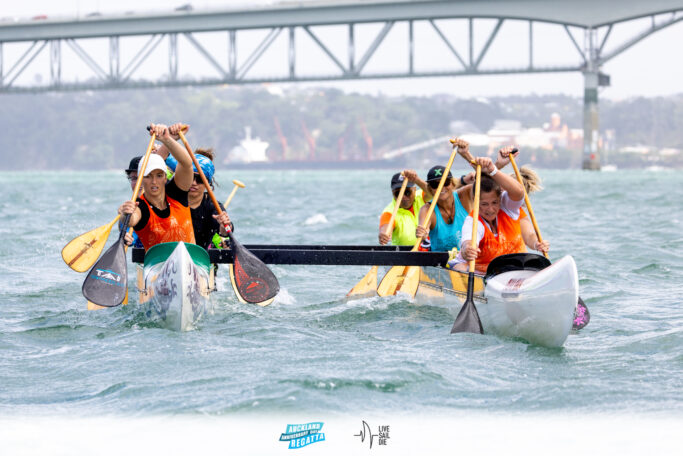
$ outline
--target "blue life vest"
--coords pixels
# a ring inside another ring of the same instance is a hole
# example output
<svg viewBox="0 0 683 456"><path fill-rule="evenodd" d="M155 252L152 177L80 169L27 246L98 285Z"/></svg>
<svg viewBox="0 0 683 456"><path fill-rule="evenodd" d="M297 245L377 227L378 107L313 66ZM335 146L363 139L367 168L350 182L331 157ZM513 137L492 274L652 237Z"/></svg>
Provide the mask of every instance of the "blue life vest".
<svg viewBox="0 0 683 456"><path fill-rule="evenodd" d="M457 193L454 193L454 198L455 210L453 224L446 224L437 206L433 209L436 217L436 222L435 227L429 233L432 251L449 251L456 246L459 250L462 234L462 227L468 214L463 206ZM431 203L436 204L436 197Z"/></svg>

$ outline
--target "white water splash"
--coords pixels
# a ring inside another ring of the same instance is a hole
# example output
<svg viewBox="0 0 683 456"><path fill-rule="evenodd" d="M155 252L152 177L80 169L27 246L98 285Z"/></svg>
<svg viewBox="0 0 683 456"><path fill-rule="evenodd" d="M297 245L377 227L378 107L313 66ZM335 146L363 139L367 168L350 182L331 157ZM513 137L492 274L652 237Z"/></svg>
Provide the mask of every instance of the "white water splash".
<svg viewBox="0 0 683 456"><path fill-rule="evenodd" d="M318 213L308 218L304 223L304 225L309 225L324 224L329 223L327 219L324 214Z"/></svg>
<svg viewBox="0 0 683 456"><path fill-rule="evenodd" d="M280 290L277 295L273 303L275 304L279 304L290 305L295 303L296 299L284 288L280 288Z"/></svg>

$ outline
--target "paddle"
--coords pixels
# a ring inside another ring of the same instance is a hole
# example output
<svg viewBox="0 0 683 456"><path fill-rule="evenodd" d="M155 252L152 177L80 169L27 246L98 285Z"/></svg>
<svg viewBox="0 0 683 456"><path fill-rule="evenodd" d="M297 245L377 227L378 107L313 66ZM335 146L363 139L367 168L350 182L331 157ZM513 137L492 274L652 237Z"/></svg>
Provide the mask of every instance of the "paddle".
<svg viewBox="0 0 683 456"><path fill-rule="evenodd" d="M377 278L378 266L373 266L369 272L347 293L346 297L357 297L369 295L376 293L377 287ZM409 181L401 174L404 178L403 183L398 194L394 208L386 229L384 235L389 236L393 230L393 224Z"/></svg>
<svg viewBox="0 0 683 456"><path fill-rule="evenodd" d="M232 181L235 186L228 197L225 203L224 202L224 207L227 208L235 195L239 187L240 188L245 188L245 184L238 180L234 180Z"/></svg>
<svg viewBox="0 0 683 456"><path fill-rule="evenodd" d="M110 234L112 227L119 219L121 215L118 215L109 223L94 229L77 237L72 240L62 249L61 254L64 261L72 270L79 272L85 272L93 265L98 258Z"/></svg>
<svg viewBox="0 0 683 456"><path fill-rule="evenodd" d="M473 300L474 286L475 259L469 262L469 268L467 294L466 300L457 316L450 334L462 332L467 332L483 334L483 328L475 305ZM480 183L481 173L481 165L476 164L476 170L475 193L474 199L473 220L471 243L472 247L476 247L479 215ZM462 153L460 154L472 163L471 156L468 158L469 153Z"/></svg>
<svg viewBox="0 0 683 456"><path fill-rule="evenodd" d="M279 284L276 277L264 263L239 243L232 232L229 225L225 225L234 259L234 263L230 268L231 283L238 299L244 303L250 303L265 306L271 303L279 291ZM218 214L222 215L222 211L208 182L193 152L182 131L178 133L186 148L211 199Z"/></svg>
<svg viewBox="0 0 683 456"><path fill-rule="evenodd" d="M518 181L522 186L524 190L524 197L526 206L539 243L543 242L539 228L525 187L524 182L515 160L512 154L510 154L509 158ZM575 318L573 324L573 329L578 330L586 326L590 320L590 312L580 296L577 303L577 308L575 312ZM544 256L548 259L548 253L543 252Z"/></svg>
<svg viewBox="0 0 683 456"><path fill-rule="evenodd" d="M387 272L377 288L377 292L379 296L386 296L394 294L400 286L402 292L415 296L419 282L419 278L421 270L419 266L394 266ZM429 208L422 227L426 229L437 202L438 198L445 183L456 154L457 146L461 145L456 139L453 143L453 150L442 176L439 185L434 194L435 195ZM421 243L423 238L419 237L411 251L417 251Z"/></svg>
<svg viewBox="0 0 683 456"><path fill-rule="evenodd" d="M100 306L88 300L87 303L87 310L97 310L104 309L107 307L101 306ZM122 305L124 306L128 304L128 295L129 297L128 289L126 289L126 293L124 298L121 304ZM133 228L131 226L128 230L128 234L131 234L133 232ZM128 245L124 246L124 254L127 250L127 246Z"/></svg>
<svg viewBox="0 0 683 456"><path fill-rule="evenodd" d="M126 247L124 239L130 218L130 214L126 214L118 240L106 251L90 270L82 286L82 292L86 299L96 305L107 307L114 307L122 304L127 295L127 274ZM148 161L157 135L152 134L147 150L143 158L141 167L142 171L138 176L131 201L135 202L137 198Z"/></svg>

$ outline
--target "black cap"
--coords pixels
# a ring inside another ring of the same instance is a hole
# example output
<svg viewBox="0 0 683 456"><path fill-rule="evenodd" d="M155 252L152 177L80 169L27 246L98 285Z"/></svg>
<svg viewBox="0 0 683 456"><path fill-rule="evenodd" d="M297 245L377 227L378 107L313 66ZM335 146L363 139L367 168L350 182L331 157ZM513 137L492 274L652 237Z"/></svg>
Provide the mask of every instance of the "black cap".
<svg viewBox="0 0 683 456"><path fill-rule="evenodd" d="M137 172L139 163L142 158L142 156L138 156L136 157L135 157L130 161L128 169L125 170L126 173L133 172Z"/></svg>
<svg viewBox="0 0 683 456"><path fill-rule="evenodd" d="M391 190L393 190L401 188L405 177L400 174L402 173L396 173L396 174L392 176L391 183ZM407 185L407 188L416 186L415 185L415 183L409 181Z"/></svg>
<svg viewBox="0 0 683 456"><path fill-rule="evenodd" d="M444 172L445 168L446 167L439 165L432 167L429 171L427 175L427 180L428 182L433 181L440 181L443 175L443 170ZM447 178L452 178L452 174L449 170Z"/></svg>

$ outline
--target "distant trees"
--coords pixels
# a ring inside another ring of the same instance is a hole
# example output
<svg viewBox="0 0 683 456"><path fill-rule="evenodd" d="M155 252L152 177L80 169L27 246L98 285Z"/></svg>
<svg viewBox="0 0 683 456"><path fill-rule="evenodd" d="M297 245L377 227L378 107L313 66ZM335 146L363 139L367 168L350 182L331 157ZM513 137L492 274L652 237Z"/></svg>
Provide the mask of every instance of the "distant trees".
<svg viewBox="0 0 683 456"><path fill-rule="evenodd" d="M232 87L136 90L0 96L0 124L4 127L0 139L1 169L122 169L132 156L143 153L147 143L144 127L151 122L186 122L191 125L189 139L194 146L215 147L219 163L244 135L244 126L251 126L253 135L270 142L271 157L282 157L282 148L275 126L276 117L287 140L289 159L306 159L310 148L303 128L314 138L317 159L327 160L339 158L350 159L366 157L370 135L374 154L439 136L459 133L449 131L449 124L455 120L467 120L483 131L488 130L496 119L506 118L520 120L524 126L541 126L555 111L573 128L582 128L582 103L580 99L566 96L520 96L483 99L467 99L446 95L426 97L393 97L350 94L334 89L294 89L279 95L259 87ZM660 147L683 148L683 95L662 98L636 98L618 102L600 100L601 129L615 129L618 145L642 144Z"/></svg>

